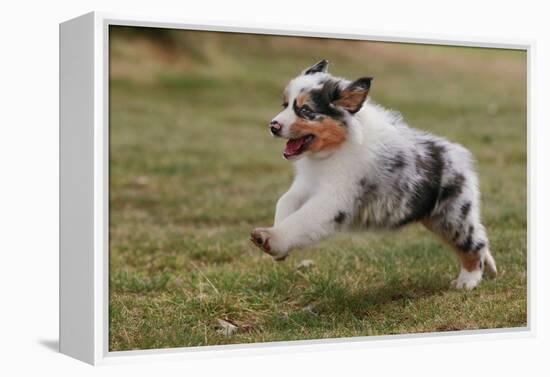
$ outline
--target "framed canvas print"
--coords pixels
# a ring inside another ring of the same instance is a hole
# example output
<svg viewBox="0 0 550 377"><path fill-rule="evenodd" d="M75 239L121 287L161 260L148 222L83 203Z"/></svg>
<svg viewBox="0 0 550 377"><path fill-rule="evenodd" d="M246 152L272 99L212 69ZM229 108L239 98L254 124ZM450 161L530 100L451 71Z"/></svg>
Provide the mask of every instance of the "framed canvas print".
<svg viewBox="0 0 550 377"><path fill-rule="evenodd" d="M290 29L241 25L197 25L166 19L152 19L89 13L60 25L60 351L92 364L146 358L269 352L321 347L376 346L379 341L416 342L436 334L443 340L467 337L523 336L531 332L528 227L529 60L532 47L529 43L450 40L338 30Z"/></svg>

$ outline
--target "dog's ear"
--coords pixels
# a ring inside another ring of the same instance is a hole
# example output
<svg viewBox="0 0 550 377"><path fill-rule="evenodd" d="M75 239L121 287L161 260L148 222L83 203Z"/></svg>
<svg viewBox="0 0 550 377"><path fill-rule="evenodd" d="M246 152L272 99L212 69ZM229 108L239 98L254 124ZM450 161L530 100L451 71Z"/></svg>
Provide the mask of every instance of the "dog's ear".
<svg viewBox="0 0 550 377"><path fill-rule="evenodd" d="M373 78L371 77L362 77L352 82L344 89L339 93L337 100L333 102L335 105L343 108L349 112L353 114L360 110L363 104L366 99L370 89Z"/></svg>
<svg viewBox="0 0 550 377"><path fill-rule="evenodd" d="M308 75L320 72L324 72L323 73L327 72L329 62L325 59L323 59L312 66L303 71L303 75Z"/></svg>

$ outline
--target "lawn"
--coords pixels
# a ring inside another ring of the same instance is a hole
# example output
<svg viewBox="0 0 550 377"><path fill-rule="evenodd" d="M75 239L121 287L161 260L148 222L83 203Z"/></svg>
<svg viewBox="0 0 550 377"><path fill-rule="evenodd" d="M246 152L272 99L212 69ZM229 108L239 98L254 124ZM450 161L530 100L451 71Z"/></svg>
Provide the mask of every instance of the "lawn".
<svg viewBox="0 0 550 377"><path fill-rule="evenodd" d="M110 351L227 344L527 326L526 54L519 51L413 45L173 31L150 31L115 27L111 29L110 130L110 220L109 337ZM280 109L282 90L289 79L322 57L331 61L331 73L352 79L366 75L374 76L371 99L387 107L399 110L410 125L444 136L469 148L477 158L483 204L482 215L500 273L496 280L485 279L473 292L449 290L449 283L458 274L458 262L450 250L420 225L411 225L395 233L345 233L304 250L294 251L286 261L278 264L250 243L249 234L254 227L271 225L277 199L291 185L292 165L281 157L284 142L269 137L266 124ZM220 327L220 319L235 325L234 332Z"/></svg>

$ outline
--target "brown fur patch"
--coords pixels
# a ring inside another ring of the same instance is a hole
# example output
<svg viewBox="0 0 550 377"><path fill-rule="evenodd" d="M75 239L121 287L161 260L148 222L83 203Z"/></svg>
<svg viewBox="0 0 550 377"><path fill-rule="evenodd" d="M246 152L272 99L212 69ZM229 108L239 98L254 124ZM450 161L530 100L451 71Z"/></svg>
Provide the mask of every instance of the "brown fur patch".
<svg viewBox="0 0 550 377"><path fill-rule="evenodd" d="M336 121L328 117L324 117L321 121L315 121L315 122L299 119L290 126L290 131L293 138L303 137L310 134L316 137L308 149L313 152L318 152L326 150L332 150L337 148L346 141L347 135L346 129Z"/></svg>
<svg viewBox="0 0 550 377"><path fill-rule="evenodd" d="M454 250L455 253L461 262L461 266L469 272L481 269L481 258L479 252L465 252L457 248L455 244L451 240L435 231L433 228L430 219L425 220L421 221L424 226L435 234Z"/></svg>
<svg viewBox="0 0 550 377"><path fill-rule="evenodd" d="M351 90L346 90L341 92L341 97L333 104L344 108L352 113L358 111L361 107L363 103L367 96L368 92L367 90L357 90L349 91Z"/></svg>
<svg viewBox="0 0 550 377"><path fill-rule="evenodd" d="M296 97L296 104L298 108L300 108L307 102L309 98L309 94L307 93L303 93L305 94L301 94Z"/></svg>
<svg viewBox="0 0 550 377"><path fill-rule="evenodd" d="M481 260L480 255L479 253L466 253L459 251L456 252L461 261L462 267L468 271L469 272L476 271L474 270L479 270L481 267L481 263L480 265Z"/></svg>

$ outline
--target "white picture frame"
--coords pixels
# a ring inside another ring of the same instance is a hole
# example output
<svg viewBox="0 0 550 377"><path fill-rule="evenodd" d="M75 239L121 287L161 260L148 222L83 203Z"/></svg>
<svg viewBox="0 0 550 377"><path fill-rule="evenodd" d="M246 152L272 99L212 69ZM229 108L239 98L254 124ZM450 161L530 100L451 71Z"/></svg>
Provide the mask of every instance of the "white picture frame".
<svg viewBox="0 0 550 377"><path fill-rule="evenodd" d="M219 346L212 346L150 350L110 352L108 348L108 223L109 172L108 155L109 136L108 99L108 34L110 25L141 26L196 30L353 39L363 40L516 49L526 51L528 68L528 116L527 121L528 143L532 146L531 103L532 57L534 46L533 41L522 41L473 39L463 40L457 37L393 34L340 29L326 30L283 26L227 23L221 24L199 24L166 18L152 18L92 12L60 24L60 278L60 352L91 364L108 364L135 360L196 358L304 351L323 349L345 349L355 347L374 347L397 344L432 342L467 341L489 338L531 337L535 334L532 287L535 252L532 248L532 223L528 227L528 315L526 327L489 330L476 330L445 333L398 335ZM531 219L531 189L533 171L531 161L532 151L529 147L528 170L528 218Z"/></svg>

